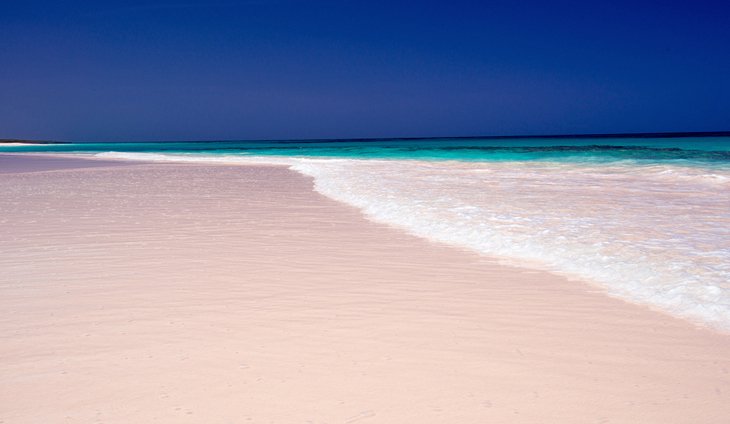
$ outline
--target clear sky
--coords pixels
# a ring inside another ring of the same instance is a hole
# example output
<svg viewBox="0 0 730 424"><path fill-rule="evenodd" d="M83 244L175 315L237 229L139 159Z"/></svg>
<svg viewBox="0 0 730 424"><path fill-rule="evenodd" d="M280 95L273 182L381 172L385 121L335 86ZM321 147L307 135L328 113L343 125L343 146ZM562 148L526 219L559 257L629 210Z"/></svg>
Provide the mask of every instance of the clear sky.
<svg viewBox="0 0 730 424"><path fill-rule="evenodd" d="M0 2L0 137L70 140L182 140L495 135L730 130L730 1L455 1L298 1L294 0L214 1L5 1Z"/></svg>

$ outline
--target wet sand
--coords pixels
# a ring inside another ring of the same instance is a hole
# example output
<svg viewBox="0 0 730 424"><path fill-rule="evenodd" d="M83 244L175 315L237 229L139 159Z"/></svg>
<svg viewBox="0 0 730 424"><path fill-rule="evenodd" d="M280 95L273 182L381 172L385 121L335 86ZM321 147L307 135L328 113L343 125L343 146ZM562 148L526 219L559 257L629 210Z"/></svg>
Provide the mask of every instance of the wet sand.
<svg viewBox="0 0 730 424"><path fill-rule="evenodd" d="M357 210L314 193L311 180L282 167L142 164L56 159L51 167L14 155L12 169L2 157L0 181L0 422L5 423L168 423L634 423L730 423L730 337L605 295L591 286L545 272L501 266L479 255L423 240L364 219Z"/></svg>
<svg viewBox="0 0 730 424"><path fill-rule="evenodd" d="M31 172L97 167L135 165L131 162L113 161L94 159L75 158L70 155L50 155L46 154L34 155L10 154L4 154L0 153L0 174Z"/></svg>

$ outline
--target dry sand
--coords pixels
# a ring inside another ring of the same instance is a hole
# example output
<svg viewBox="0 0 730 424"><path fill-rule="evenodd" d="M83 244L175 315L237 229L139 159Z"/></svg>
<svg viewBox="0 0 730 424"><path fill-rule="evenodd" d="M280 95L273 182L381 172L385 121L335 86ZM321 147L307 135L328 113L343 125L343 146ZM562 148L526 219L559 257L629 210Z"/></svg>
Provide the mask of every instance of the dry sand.
<svg viewBox="0 0 730 424"><path fill-rule="evenodd" d="M60 161L40 172L0 174L0 423L640 423L730 423L730 337L607 296L585 284L543 272L501 266L475 254L431 243L364 219L358 211L312 192L312 181L284 168L182 165L143 165L78 168L79 163Z"/></svg>

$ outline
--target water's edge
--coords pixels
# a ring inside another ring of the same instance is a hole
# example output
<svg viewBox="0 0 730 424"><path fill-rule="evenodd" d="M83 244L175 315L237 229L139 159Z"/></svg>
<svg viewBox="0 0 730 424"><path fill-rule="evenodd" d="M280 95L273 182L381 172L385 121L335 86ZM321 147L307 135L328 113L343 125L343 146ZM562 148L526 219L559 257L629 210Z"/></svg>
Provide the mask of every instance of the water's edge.
<svg viewBox="0 0 730 424"><path fill-rule="evenodd" d="M724 207L730 204L722 194L730 185L729 175L722 170L666 166L597 166L550 163L539 164L444 162L385 160L322 159L266 156L181 155L117 152L96 154L100 158L157 161L285 165L298 172L313 178L316 192L360 209L368 219L396 227L423 238L472 250L502 260L505 264L544 269L595 284L613 296L723 331L730 331L730 263L730 248L723 240L730 232L716 226L730 218Z"/></svg>

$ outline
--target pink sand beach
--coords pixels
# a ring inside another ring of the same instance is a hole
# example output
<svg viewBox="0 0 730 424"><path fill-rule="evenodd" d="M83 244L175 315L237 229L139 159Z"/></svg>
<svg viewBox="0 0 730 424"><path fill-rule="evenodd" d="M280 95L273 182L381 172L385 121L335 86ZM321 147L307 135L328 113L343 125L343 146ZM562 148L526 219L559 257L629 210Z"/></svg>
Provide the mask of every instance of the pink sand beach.
<svg viewBox="0 0 730 424"><path fill-rule="evenodd" d="M605 295L593 286L546 272L500 265L488 257L428 241L365 219L358 210L315 193L311 180L284 167L175 164L154 164L6 155L0 159L0 423L662 423L730 423L730 336Z"/></svg>

